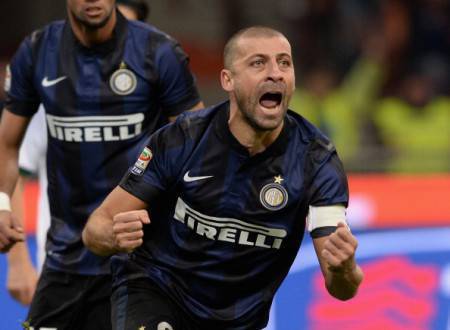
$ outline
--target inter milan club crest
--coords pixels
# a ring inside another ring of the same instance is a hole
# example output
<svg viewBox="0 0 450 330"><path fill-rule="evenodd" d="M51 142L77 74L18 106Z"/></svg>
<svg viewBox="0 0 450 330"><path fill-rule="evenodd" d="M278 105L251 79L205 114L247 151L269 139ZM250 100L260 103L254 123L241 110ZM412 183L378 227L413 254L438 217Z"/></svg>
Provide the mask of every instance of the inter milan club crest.
<svg viewBox="0 0 450 330"><path fill-rule="evenodd" d="M288 194L285 188L281 184L284 179L279 175L274 177L274 182L266 185L261 189L260 194L260 200L263 206L267 209L272 211L276 211L281 209L286 206L288 199Z"/></svg>
<svg viewBox="0 0 450 330"><path fill-rule="evenodd" d="M122 62L119 69L112 74L110 80L110 87L116 94L121 95L128 95L132 93L136 89L137 83L136 75L130 70L126 68L126 63Z"/></svg>
<svg viewBox="0 0 450 330"><path fill-rule="evenodd" d="M132 173L136 175L142 175L149 163L153 156L152 152L151 151L148 147L145 147L143 151L141 153L138 159L131 170Z"/></svg>

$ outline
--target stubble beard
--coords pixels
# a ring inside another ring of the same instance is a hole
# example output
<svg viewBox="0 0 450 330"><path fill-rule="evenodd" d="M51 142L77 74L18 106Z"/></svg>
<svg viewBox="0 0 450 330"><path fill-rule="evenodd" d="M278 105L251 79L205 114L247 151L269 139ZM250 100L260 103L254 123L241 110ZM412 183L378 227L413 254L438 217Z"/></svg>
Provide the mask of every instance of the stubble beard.
<svg viewBox="0 0 450 330"><path fill-rule="evenodd" d="M256 113L256 109L259 105L259 99L252 97L247 101L247 98L243 95L236 93L235 96L236 100L239 110L242 114L244 119L247 123L250 126L256 131L261 133L274 130L282 123L284 119L284 114L281 119L277 121L271 121L269 125L269 123L265 124L262 120L258 120Z"/></svg>

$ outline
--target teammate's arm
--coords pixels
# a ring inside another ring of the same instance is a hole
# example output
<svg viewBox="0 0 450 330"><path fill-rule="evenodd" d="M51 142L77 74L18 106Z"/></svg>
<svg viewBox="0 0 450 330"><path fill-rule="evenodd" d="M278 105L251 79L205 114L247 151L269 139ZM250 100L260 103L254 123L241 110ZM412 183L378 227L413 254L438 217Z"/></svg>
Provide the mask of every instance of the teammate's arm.
<svg viewBox="0 0 450 330"><path fill-rule="evenodd" d="M91 215L82 233L82 239L87 248L98 255L106 256L120 252L130 252L143 243L143 225L151 223L147 210L147 204L129 193L121 187L116 187L106 198L103 202Z"/></svg>
<svg viewBox="0 0 450 330"><path fill-rule="evenodd" d="M14 114L4 109L0 123L0 252L7 252L17 242L24 240L24 235L22 227L17 224L15 219L11 216L10 199L18 177L18 155L20 145L29 122L29 118Z"/></svg>
<svg viewBox="0 0 450 330"><path fill-rule="evenodd" d="M24 305L29 305L34 294L38 278L37 272L32 263L26 242L19 242L13 246L7 256L8 262L7 287L10 295L17 301ZM15 190L12 197L12 210L14 215L17 219L19 224L23 226L23 179L19 178Z"/></svg>
<svg viewBox="0 0 450 330"><path fill-rule="evenodd" d="M363 279L363 273L361 269L357 264L355 258L355 254L357 247L357 241L348 228L343 222L339 222L337 226L336 231L327 236L315 238L313 240L314 247L317 255L324 278L326 287L329 293L334 297L341 300L347 300L355 296L359 286Z"/></svg>

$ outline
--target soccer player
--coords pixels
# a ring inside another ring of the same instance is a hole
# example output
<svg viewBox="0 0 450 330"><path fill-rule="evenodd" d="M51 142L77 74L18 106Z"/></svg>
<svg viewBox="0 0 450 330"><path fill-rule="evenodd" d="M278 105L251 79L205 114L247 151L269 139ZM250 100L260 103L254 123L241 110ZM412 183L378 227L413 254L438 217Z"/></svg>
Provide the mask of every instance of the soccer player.
<svg viewBox="0 0 450 330"><path fill-rule="evenodd" d="M38 111L31 120L20 148L19 157L19 165L20 173L23 178L16 186L16 195L23 195L22 182L27 180L29 176L37 176L39 180L40 194L39 193L36 226L37 256L37 268L33 266L26 242L22 242L12 247L7 256L8 264L7 288L11 296L16 300L24 305L30 305L34 293L38 277L45 259L45 246L48 228L50 227L50 214L48 202L47 191L46 155L47 145L47 132L45 120L45 109L41 106ZM117 0L117 9L128 19L145 21L149 10L147 5L144 1L136 0ZM20 199L12 210L20 222L21 217L18 213L22 213Z"/></svg>
<svg viewBox="0 0 450 330"><path fill-rule="evenodd" d="M30 35L22 44L11 62L11 85L7 92L8 97L0 126L0 190L5 205L8 201L17 177L17 156L20 143L30 118L36 111L40 103L44 105L48 133L47 156L48 189L51 217L51 226L48 233L46 261L28 315L28 322L33 328L84 329L110 329L110 306L109 302L111 285L109 258L101 258L91 253L82 245L81 232L89 215L120 180L120 172L127 169L140 148L140 144L153 132L184 111L203 107L188 66L188 57L174 40L154 27L127 20L117 11L114 0L67 0L68 20L53 23ZM0 214L0 224L11 230L11 213L3 210Z"/></svg>
<svg viewBox="0 0 450 330"><path fill-rule="evenodd" d="M331 142L301 116L287 110L295 85L290 43L280 32L264 27L252 27L240 31L229 40L224 51L224 68L221 72L222 87L229 95L230 100L196 113L180 116L175 122L152 135L135 164L90 218L83 232L83 241L95 254L106 255L122 252L129 253L112 257L113 281L112 309L113 329L261 329L266 325L273 296L287 274L300 246L306 224L311 234L328 291L334 297L344 300L354 297L364 275L355 260L357 241L350 231L346 222L345 211L348 201L347 179L335 149Z"/></svg>

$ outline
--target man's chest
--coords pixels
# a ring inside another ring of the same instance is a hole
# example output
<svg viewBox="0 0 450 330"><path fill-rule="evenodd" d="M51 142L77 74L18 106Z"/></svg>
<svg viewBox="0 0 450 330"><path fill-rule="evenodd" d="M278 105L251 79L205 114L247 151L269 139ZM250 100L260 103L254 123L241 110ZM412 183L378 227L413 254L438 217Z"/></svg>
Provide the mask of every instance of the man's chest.
<svg viewBox="0 0 450 330"><path fill-rule="evenodd" d="M301 166L293 166L284 155L280 155L260 160L252 160L241 155L218 149L198 158L193 156L180 173L176 190L177 198L174 215L174 219L180 222L191 231L195 232L212 240L227 241L240 245L279 249L286 236L295 231L301 221L298 217L301 211L305 195L304 178Z"/></svg>

